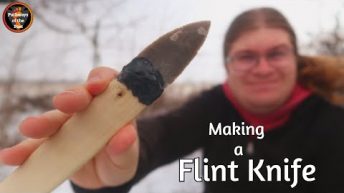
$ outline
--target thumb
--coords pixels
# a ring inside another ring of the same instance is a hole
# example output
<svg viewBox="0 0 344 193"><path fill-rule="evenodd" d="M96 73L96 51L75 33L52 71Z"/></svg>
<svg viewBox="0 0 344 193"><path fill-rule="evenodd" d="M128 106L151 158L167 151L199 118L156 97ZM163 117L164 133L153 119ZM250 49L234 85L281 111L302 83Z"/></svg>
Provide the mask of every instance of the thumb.
<svg viewBox="0 0 344 193"><path fill-rule="evenodd" d="M139 146L136 128L133 124L129 124L119 130L116 135L112 137L106 148L97 156L97 160L96 165L98 172L99 177L101 181L105 184L110 186L122 184L132 179L136 172L137 167L138 163L139 153Z"/></svg>
<svg viewBox="0 0 344 193"><path fill-rule="evenodd" d="M107 145L107 151L111 157L117 157L129 150L131 147L137 140L138 139L137 132L136 128L133 123L130 123L119 130L116 135L114 135Z"/></svg>

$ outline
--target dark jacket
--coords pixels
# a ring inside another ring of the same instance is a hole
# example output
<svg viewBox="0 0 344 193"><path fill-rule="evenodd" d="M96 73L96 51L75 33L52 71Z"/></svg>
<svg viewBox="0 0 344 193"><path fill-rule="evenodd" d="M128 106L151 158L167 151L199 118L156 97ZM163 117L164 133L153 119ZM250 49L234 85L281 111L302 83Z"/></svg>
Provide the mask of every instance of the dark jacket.
<svg viewBox="0 0 344 193"><path fill-rule="evenodd" d="M138 122L138 131L140 139L140 157L138 170L134 179L121 187L107 188L96 190L86 190L73 185L74 190L78 193L110 193L129 192L130 187L151 171L158 167L181 158L199 148L203 149L205 158L209 160L208 165L227 165L234 161L239 167L234 174L241 180L233 183L229 178L229 173L226 181L222 182L219 175L216 182L205 182L205 193L250 193L254 192L263 193L327 193L344 192L344 178L340 175L344 174L344 109L332 105L315 95L310 96L295 109L287 123L266 133L264 139L259 140L254 137L245 135L227 136L209 136L209 122L225 125L231 125L233 121L239 124L244 121L225 96L219 85L193 99L177 110L151 119L142 120ZM271 182L262 182L255 176L254 181L248 181L248 162L250 158L257 166L259 159L265 160L260 172L267 179L266 165L279 165L282 169L282 179L279 183L274 175ZM313 182L306 182L302 177L302 168L298 170L298 183L296 187L290 188L291 182L284 180L284 165L289 168L289 175L292 181L293 171L290 166L296 158L303 158L300 164L304 166L309 164L314 165L316 169ZM234 147L242 146L244 151L251 140L254 148L254 154L249 154L245 152L243 156L234 156ZM285 165L284 158L289 158L289 163Z"/></svg>

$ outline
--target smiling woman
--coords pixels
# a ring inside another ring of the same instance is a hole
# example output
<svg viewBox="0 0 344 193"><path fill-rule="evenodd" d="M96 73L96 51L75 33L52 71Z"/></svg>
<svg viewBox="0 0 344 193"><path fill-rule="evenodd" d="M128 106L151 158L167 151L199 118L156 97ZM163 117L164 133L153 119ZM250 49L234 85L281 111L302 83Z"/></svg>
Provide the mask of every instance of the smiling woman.
<svg viewBox="0 0 344 193"><path fill-rule="evenodd" d="M297 72L296 57L294 53L294 49L289 37L288 33L281 29L273 28L260 27L257 30L245 32L232 44L228 54L231 59L226 65L229 74L228 79L228 83L233 92L234 96L243 107L252 112L260 114L268 113L276 109L286 101L295 85Z"/></svg>
<svg viewBox="0 0 344 193"><path fill-rule="evenodd" d="M344 90L344 58L317 57L301 56L298 51L296 35L293 29L285 17L275 10L262 8L242 13L233 22L227 32L224 43L224 52L225 64L228 75L228 83L233 91L234 96L239 103L253 112L260 114L268 113L274 110L286 101L295 85L299 84L308 88L332 102L344 104L344 96L338 93Z"/></svg>

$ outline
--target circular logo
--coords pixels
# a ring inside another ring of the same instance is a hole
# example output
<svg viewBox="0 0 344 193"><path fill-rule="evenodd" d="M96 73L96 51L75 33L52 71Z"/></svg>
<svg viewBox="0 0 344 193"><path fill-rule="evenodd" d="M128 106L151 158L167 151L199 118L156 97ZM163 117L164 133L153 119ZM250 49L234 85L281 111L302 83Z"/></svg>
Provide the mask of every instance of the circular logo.
<svg viewBox="0 0 344 193"><path fill-rule="evenodd" d="M31 25L33 21L33 16L31 8L26 4L21 2L15 2L10 4L4 9L3 16L3 21L7 29L13 32L14 32L18 33L23 32L30 28Z"/></svg>

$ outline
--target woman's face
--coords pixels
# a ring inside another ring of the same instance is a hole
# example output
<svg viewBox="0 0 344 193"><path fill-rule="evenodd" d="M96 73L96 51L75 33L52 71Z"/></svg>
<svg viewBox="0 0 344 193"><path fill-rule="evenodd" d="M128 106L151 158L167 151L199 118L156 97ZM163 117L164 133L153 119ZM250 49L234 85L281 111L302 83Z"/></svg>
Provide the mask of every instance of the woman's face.
<svg viewBox="0 0 344 193"><path fill-rule="evenodd" d="M228 81L234 96L241 105L249 111L256 114L265 114L271 112L276 109L286 101L290 95L296 83L297 71L296 58L294 53L294 49L290 40L288 33L281 29L275 28L261 28L243 33L232 45L229 51L227 63Z"/></svg>

